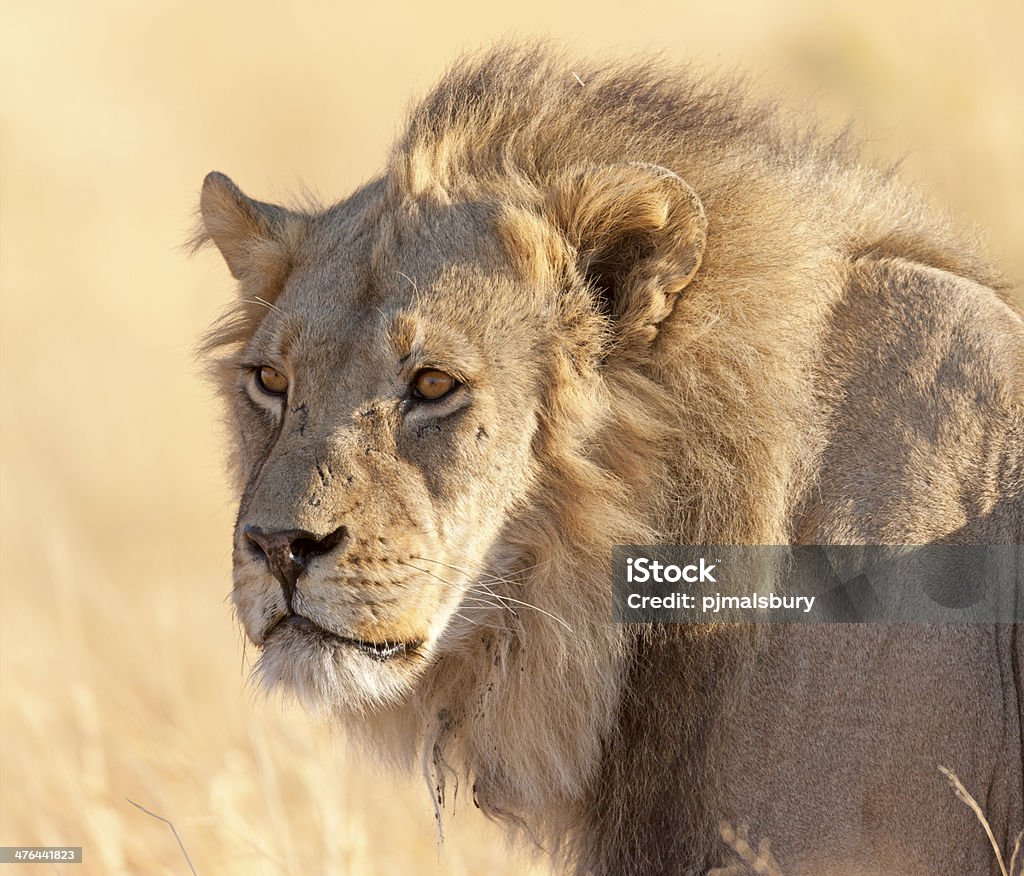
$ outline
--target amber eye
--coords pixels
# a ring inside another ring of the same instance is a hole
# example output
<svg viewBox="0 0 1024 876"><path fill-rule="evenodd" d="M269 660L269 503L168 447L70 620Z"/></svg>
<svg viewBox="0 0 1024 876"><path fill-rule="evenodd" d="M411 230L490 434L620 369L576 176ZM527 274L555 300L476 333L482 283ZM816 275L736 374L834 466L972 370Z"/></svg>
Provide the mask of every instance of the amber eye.
<svg viewBox="0 0 1024 876"><path fill-rule="evenodd" d="M457 386L457 381L450 375L437 369L427 369L417 375L414 382L413 393L418 398L428 400L438 400L452 391Z"/></svg>
<svg viewBox="0 0 1024 876"><path fill-rule="evenodd" d="M265 392L272 395L282 395L286 393L288 388L288 381L286 377L274 368L267 366L263 366L256 371L256 381L260 389Z"/></svg>

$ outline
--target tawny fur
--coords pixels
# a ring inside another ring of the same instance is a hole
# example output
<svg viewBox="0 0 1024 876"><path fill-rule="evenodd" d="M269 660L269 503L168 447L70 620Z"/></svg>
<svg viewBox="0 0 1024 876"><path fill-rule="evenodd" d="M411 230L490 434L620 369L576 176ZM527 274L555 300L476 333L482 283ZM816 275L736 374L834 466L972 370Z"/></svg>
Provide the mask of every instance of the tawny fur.
<svg viewBox="0 0 1024 876"><path fill-rule="evenodd" d="M779 692L765 681L777 669L830 658L841 640L853 664L880 648L907 649L909 663L929 675L920 702L896 681L878 749L899 749L892 736L912 709L918 733L950 739L947 752L992 784L992 804L1004 834L1021 820L1021 634L1010 627L992 633L990 662L977 658L978 640L965 634L930 652L915 632L810 630L785 638L736 628L636 629L612 625L607 612L611 544L654 542L709 544L1021 542L1024 493L1024 326L999 278L972 241L888 174L862 166L846 142L823 143L731 82L709 82L658 63L573 64L545 48L503 47L455 67L416 108L381 177L329 210L289 211L246 199L224 176L207 178L197 243L216 242L240 284L241 300L208 339L237 433L236 465L242 497L236 541L236 608L252 639L264 646L263 675L344 721L386 756L406 766L422 763L440 810L453 781L468 785L476 805L522 830L578 873L698 873L723 862L716 821L728 813L777 832L785 872L822 872L822 859L915 873L927 854L899 823L865 853L839 827L816 864L809 843L823 804L790 800L775 814L770 801L831 768L837 795L869 781L833 748L858 713L821 717L839 735L776 742L757 733L787 734L784 723L764 717ZM277 583L248 555L242 528L247 521L320 533L351 524L354 541L335 563L306 575L308 609L324 627L359 638L425 639L421 660L402 669L370 667L298 634L261 639L284 608ZM466 373L473 413L408 424L396 406L410 362L439 352ZM977 725L998 737L973 751L933 715L977 681L963 668L965 648L981 673L1003 673L1004 717ZM878 812L921 807L957 830L963 825L924 778ZM253 398L245 374L261 362L287 371L293 386L285 404ZM736 771L750 749L804 763L805 777L783 785L756 763ZM936 873L988 872L983 847L966 843ZM403 607L366 607L384 594Z"/></svg>

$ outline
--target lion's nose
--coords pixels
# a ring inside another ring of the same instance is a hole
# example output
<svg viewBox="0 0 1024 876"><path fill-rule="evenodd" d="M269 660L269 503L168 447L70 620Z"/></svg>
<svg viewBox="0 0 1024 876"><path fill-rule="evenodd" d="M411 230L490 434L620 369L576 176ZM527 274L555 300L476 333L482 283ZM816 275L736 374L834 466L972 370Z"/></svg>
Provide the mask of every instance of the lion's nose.
<svg viewBox="0 0 1024 876"><path fill-rule="evenodd" d="M290 608L297 581L310 561L316 557L330 552L347 537L347 528L342 525L326 536L318 536L308 531L298 529L275 531L267 531L253 525L246 525L243 531L245 536L265 557L272 573L282 586L287 603Z"/></svg>

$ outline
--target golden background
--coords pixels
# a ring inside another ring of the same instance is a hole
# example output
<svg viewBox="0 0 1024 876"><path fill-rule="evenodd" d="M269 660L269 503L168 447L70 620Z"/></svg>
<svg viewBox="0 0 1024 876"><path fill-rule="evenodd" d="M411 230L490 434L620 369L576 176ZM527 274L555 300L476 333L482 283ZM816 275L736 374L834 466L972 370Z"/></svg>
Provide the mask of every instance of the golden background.
<svg viewBox="0 0 1024 876"><path fill-rule="evenodd" d="M541 868L509 853L498 832L461 799L442 848L435 843L429 797L422 783L374 773L335 736L293 708L247 687L248 662L229 604L232 506L221 464L223 442L216 407L191 354L198 336L234 292L215 252L189 260L181 251L205 172L222 169L254 196L272 201L306 188L329 202L376 172L408 105L460 53L513 34L550 36L581 52L658 49L711 70L739 66L754 73L754 88L824 117L830 130L854 116L871 160L904 159L902 175L989 232L993 251L1013 277L1024 274L1024 112L1024 6L1016 2L957 5L869 0L824 6L807 0L776 2L561 4L528 0L504 7L463 0L438 5L151 2L7 2L0 13L2 112L0 227L2 455L0 561L0 844L82 844L87 864L62 869L73 874L184 874L189 869L167 826L130 805L128 798L173 821L199 874L522 873Z"/></svg>

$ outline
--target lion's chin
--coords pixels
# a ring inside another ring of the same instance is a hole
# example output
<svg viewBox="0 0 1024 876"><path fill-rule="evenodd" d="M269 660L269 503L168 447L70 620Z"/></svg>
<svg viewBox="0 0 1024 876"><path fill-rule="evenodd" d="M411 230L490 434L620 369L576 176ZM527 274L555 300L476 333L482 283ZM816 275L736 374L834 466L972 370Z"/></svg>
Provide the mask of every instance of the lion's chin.
<svg viewBox="0 0 1024 876"><path fill-rule="evenodd" d="M300 615L292 615L278 623L267 633L256 671L267 690L278 690L296 697L304 708L318 713L363 712L394 704L406 696L413 686L425 661L425 642L372 642L344 637L327 631Z"/></svg>

